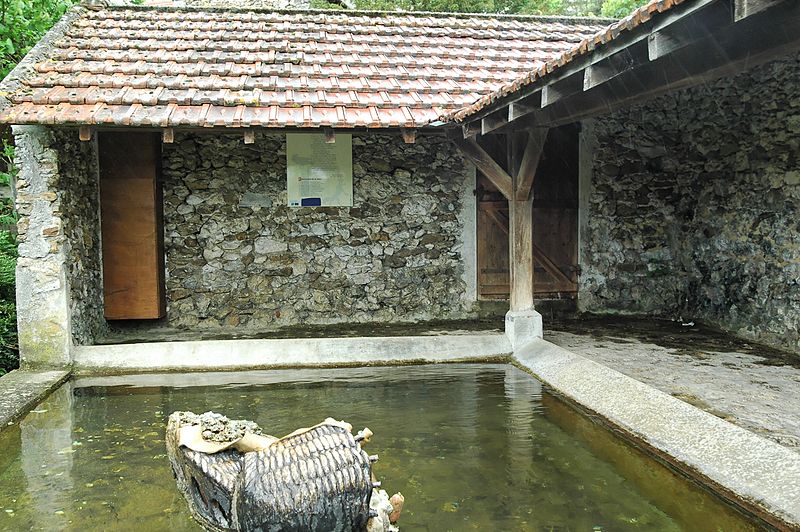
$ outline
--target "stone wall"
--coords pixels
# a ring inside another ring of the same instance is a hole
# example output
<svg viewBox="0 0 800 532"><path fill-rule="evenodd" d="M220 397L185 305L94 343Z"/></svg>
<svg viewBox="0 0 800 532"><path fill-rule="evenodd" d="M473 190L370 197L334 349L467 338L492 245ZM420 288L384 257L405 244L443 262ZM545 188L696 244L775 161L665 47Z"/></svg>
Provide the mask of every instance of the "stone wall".
<svg viewBox="0 0 800 532"><path fill-rule="evenodd" d="M591 185L582 236L581 306L585 310L647 313L672 317L699 318L754 339L796 350L800 342L800 57L793 56L751 69L737 76L679 92L587 124L594 150Z"/></svg>
<svg viewBox="0 0 800 532"><path fill-rule="evenodd" d="M71 327L74 343L80 345L90 345L106 328L103 304L99 180L96 136L91 142L80 142L76 130L54 131L54 139L59 148L59 184L64 237L67 245L67 274L69 279Z"/></svg>
<svg viewBox="0 0 800 532"><path fill-rule="evenodd" d="M282 325L457 318L472 316L474 302L465 284L464 225L474 209L474 174L448 142L438 137L419 136L416 144L405 145L398 135L354 134L353 140L354 208L287 208L285 135L258 134L252 145L244 145L241 135L178 134L173 144L164 144L165 249L167 266L168 324L181 327L266 327Z"/></svg>
<svg viewBox="0 0 800 532"><path fill-rule="evenodd" d="M102 314L102 291L100 260L96 152L94 143L80 143L76 131L62 132L39 126L14 127L17 165L20 171L15 183L18 222L19 256L17 270L17 302L20 351L24 367L68 365L71 343L91 343L105 324Z"/></svg>

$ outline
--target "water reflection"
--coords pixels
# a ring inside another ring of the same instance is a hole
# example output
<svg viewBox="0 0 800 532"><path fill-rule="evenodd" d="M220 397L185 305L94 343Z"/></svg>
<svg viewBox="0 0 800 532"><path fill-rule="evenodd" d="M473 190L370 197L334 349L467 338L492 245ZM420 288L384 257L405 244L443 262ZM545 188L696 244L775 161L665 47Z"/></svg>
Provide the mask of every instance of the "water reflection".
<svg viewBox="0 0 800 532"><path fill-rule="evenodd" d="M68 524L67 515L71 513L72 497L74 484L72 476L74 447L72 438L73 420L72 387L71 383L67 383L52 394L45 403L32 411L20 424L21 446L21 467L24 474L26 498L35 510L32 514L32 528L43 530L58 530L66 528Z"/></svg>
<svg viewBox="0 0 800 532"><path fill-rule="evenodd" d="M711 530L719 522L728 529L745 530L749 525L717 501L667 473L626 455L627 448L604 431L588 430L584 419L544 392L537 380L508 365L452 365L438 366L258 372L180 376L139 376L127 382L122 378L81 380L60 390L24 419L18 430L0 432L0 447L9 454L0 459L0 530L198 530L175 486L164 449L165 418L174 410L219 411L233 417L253 419L271 434L282 435L330 416L349 421L357 428L369 426L376 434L367 451L381 456L375 471L389 490L404 492L406 504L401 527L406 530L691 530L701 517ZM616 445L626 451L608 454ZM607 440L614 445L596 445Z"/></svg>

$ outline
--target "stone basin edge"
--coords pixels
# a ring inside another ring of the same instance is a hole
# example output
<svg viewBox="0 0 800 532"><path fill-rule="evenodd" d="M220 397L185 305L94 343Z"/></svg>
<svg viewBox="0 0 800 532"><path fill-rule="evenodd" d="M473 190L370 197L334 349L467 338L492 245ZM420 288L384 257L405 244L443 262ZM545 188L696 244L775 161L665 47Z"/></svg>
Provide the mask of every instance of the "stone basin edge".
<svg viewBox="0 0 800 532"><path fill-rule="evenodd" d="M154 373L304 368L357 367L477 362L509 363L536 377L574 407L599 421L621 437L690 479L707 487L748 514L778 530L800 530L800 454L728 422L621 373L541 339L534 340L513 351L504 334L479 334L458 336L381 337L316 339L227 340L188 342L177 353L172 342L75 347L73 367L51 371L15 370L0 378L0 430L13 424L72 376L93 376ZM229 353L246 345L249 351L263 351L258 364L249 356L243 362L201 366L211 356ZM155 354L143 357L137 356L123 364L109 364L109 355L133 355L156 346ZM170 361L187 352L194 352L193 363L171 366ZM276 357L301 344L305 346L302 355L281 360ZM344 356L345 350L357 348L356 356ZM162 364L146 364L158 358ZM668 427L662 422L671 419Z"/></svg>
<svg viewBox="0 0 800 532"><path fill-rule="evenodd" d="M542 381L568 403L599 421L621 437L681 474L706 487L752 517L777 530L800 531L800 454L612 369L542 339L537 339L516 350L511 363Z"/></svg>

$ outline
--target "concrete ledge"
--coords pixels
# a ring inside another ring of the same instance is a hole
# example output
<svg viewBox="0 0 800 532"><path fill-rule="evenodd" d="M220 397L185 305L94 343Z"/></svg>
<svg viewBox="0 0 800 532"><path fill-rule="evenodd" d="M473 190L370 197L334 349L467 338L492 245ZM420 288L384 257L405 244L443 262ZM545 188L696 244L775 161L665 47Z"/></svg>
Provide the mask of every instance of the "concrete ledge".
<svg viewBox="0 0 800 532"><path fill-rule="evenodd" d="M66 380L69 376L69 371L51 371L41 372L21 370L15 370L0 378L0 430L20 418Z"/></svg>
<svg viewBox="0 0 800 532"><path fill-rule="evenodd" d="M346 365L376 365L413 362L428 363L480 360L511 355L512 349L509 340L501 333L430 336L293 339L267 339L167 342L74 347L73 352L74 369L80 372L117 372L158 371L168 369L191 370L237 369L282 367L304 367Z"/></svg>
<svg viewBox="0 0 800 532"><path fill-rule="evenodd" d="M515 360L522 366L569 399L604 418L612 424L645 443L667 460L712 486L723 494L749 509L774 526L792 529L800 527L800 454L725 421L629 377L543 340L536 340L515 351Z"/></svg>

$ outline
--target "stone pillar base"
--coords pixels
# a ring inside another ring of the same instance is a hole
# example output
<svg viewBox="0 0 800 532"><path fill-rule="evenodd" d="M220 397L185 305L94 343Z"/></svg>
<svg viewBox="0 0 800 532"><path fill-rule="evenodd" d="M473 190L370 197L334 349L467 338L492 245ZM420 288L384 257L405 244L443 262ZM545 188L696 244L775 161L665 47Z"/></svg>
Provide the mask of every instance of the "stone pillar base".
<svg viewBox="0 0 800 532"><path fill-rule="evenodd" d="M534 310L528 310L526 311L508 311L505 318L505 332L511 343L513 349L515 350L535 339L541 339L543 336L543 324L541 314Z"/></svg>

